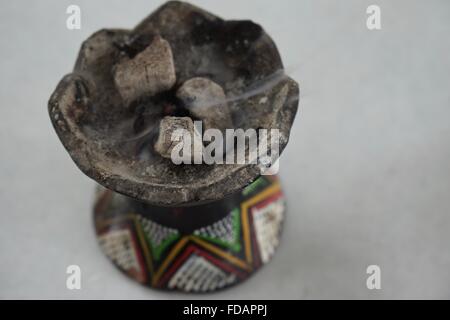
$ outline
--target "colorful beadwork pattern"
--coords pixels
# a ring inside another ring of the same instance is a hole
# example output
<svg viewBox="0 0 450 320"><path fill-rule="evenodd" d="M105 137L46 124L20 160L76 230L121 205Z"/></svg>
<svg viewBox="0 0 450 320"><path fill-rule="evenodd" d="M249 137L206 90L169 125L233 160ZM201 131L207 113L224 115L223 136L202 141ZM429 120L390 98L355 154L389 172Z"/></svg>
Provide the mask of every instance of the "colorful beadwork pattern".
<svg viewBox="0 0 450 320"><path fill-rule="evenodd" d="M98 238L101 248L111 261L125 273L140 282L154 288L187 292L209 292L225 288L242 281L271 259L278 244L285 212L285 202L277 176L265 176L241 192L234 208L222 218L208 225L203 226L187 234L173 227L163 225L135 212L123 212L119 214L113 204L121 201L114 201L114 197L123 197L108 190L99 193L95 211L95 221Z"/></svg>

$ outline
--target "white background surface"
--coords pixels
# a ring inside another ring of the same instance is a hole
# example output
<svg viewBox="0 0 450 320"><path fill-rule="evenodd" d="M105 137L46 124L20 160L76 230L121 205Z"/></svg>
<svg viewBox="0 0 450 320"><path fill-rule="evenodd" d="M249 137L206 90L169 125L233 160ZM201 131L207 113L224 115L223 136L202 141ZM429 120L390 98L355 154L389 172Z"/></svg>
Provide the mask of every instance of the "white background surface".
<svg viewBox="0 0 450 320"><path fill-rule="evenodd" d="M193 2L227 19L251 19L261 24L277 43L288 72L301 84L300 111L292 131L291 140L281 160L281 174L289 202L289 210L281 245L273 261L245 283L225 291L200 298L263 299L361 298L450 298L450 63L449 59L450 1L313 0L305 1L218 1L207 0ZM96 30L106 27L131 28L159 5L160 1L49 1L0 1L0 298L144 298L195 298L199 296L161 293L139 286L118 272L100 251L95 240L91 218L91 205L95 184L76 168L56 136L47 114L47 100L63 75L71 71L81 42ZM66 266L77 263L82 269L82 290L70 291L65 288ZM365 24L367 5L380 4L382 11L382 31L368 31ZM69 31L65 28L66 9L69 4L79 4L82 11L82 30ZM370 264L380 265L382 272L382 290L369 291L366 287L366 267Z"/></svg>

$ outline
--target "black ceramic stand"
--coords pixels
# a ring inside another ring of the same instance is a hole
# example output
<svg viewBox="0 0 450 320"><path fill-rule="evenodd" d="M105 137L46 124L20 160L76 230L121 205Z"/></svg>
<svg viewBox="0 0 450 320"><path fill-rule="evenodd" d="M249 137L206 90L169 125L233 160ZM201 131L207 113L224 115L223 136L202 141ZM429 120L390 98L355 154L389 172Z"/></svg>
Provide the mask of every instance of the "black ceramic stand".
<svg viewBox="0 0 450 320"><path fill-rule="evenodd" d="M285 202L277 176L263 176L241 191L221 200L206 204L183 207L166 207L154 206L140 202L101 187L99 189L94 212L96 232L101 248L110 260L123 272L140 283L154 288L187 292L207 292L219 290L243 281L271 259L278 244L282 224L285 212Z"/></svg>

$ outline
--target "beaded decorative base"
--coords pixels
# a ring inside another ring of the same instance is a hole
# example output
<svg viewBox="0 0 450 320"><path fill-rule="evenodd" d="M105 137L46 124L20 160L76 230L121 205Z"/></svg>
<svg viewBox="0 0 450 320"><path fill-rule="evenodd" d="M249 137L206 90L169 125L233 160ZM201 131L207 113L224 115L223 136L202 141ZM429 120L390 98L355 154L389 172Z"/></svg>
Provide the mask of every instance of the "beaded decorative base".
<svg viewBox="0 0 450 320"><path fill-rule="evenodd" d="M224 199L210 203L186 207L159 207L140 202L106 189L99 188L94 213L96 232L100 246L109 259L123 272L137 281L149 287L186 292L209 292L219 290L241 282L248 277L271 259L278 244L285 211L285 201L277 176L263 176L243 190Z"/></svg>

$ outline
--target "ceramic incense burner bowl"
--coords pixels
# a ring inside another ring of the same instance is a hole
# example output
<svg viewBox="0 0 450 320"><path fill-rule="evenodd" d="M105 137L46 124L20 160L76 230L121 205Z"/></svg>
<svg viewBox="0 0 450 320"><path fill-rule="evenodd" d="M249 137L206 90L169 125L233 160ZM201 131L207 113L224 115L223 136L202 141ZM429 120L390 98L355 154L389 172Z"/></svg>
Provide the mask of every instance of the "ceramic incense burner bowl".
<svg viewBox="0 0 450 320"><path fill-rule="evenodd" d="M266 147L270 165L275 162L287 144L299 101L299 89L297 83L286 75L275 44L260 26L250 21L227 21L184 2L171 1L160 7L132 30L110 29L96 32L82 44L73 72L62 79L49 100L48 109L52 123L62 143L78 167L99 184L94 212L94 220L99 243L107 257L125 274L150 287L188 292L211 292L241 282L270 260L278 244L285 211L285 202L277 176L267 174L259 152L254 161L230 163L219 161L208 163L194 161L197 151L193 151L192 162L176 163L173 159L174 150L177 146L171 138L176 129L182 129L200 139L200 157L212 142L199 135L198 124L205 130L212 129L219 135L231 129L254 129L261 140L261 132L277 132L276 151L273 143ZM219 150L227 154L230 148L214 149L213 155L217 157ZM184 146L188 145L185 138L180 138Z"/></svg>

